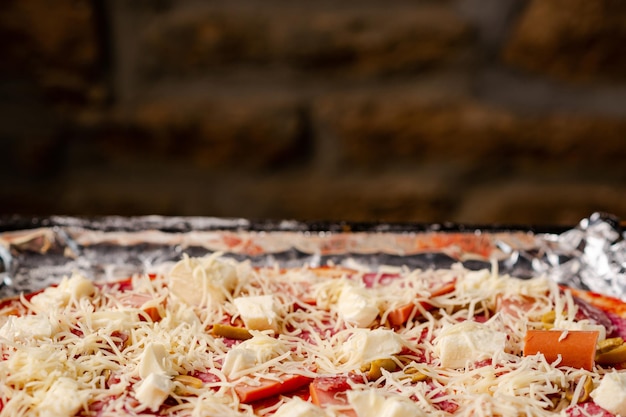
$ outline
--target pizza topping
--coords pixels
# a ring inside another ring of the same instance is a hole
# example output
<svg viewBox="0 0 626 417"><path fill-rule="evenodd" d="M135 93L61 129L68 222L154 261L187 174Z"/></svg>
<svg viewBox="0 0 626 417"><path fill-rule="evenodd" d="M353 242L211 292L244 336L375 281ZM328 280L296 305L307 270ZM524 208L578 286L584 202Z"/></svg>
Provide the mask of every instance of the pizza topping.
<svg viewBox="0 0 626 417"><path fill-rule="evenodd" d="M567 331L545 330L529 330L526 335L525 339L524 352L524 356L534 355L538 353L542 354L548 362L553 363L557 366L566 366L585 369L590 371L593 369L598 338L598 333L594 331Z"/></svg>
<svg viewBox="0 0 626 417"><path fill-rule="evenodd" d="M75 415L87 399L89 394L86 390L80 390L79 384L73 379L66 377L61 377L54 381L49 389L44 395L37 407L37 412L40 417L63 417Z"/></svg>
<svg viewBox="0 0 626 417"><path fill-rule="evenodd" d="M569 330L596 331L598 334L598 340L604 340L607 335L607 328L603 325L598 323L581 312L580 302L576 302L576 297L573 296L571 292L566 290L559 297L555 297L554 304L555 317L553 327L556 330Z"/></svg>
<svg viewBox="0 0 626 417"><path fill-rule="evenodd" d="M412 316L414 317L419 311L414 303L409 303L401 306L391 311L387 316L390 324L394 326L398 327L408 322Z"/></svg>
<svg viewBox="0 0 626 417"><path fill-rule="evenodd" d="M232 291L238 284L238 274L235 266L226 260L219 258L218 254L203 258L192 258L186 257L175 265L169 273L169 291L182 301L190 305L211 307L224 302L227 297L228 292Z"/></svg>
<svg viewBox="0 0 626 417"><path fill-rule="evenodd" d="M214 336L223 337L236 340L245 340L249 339L253 337L251 333L247 329L223 324L215 324L212 329L212 333Z"/></svg>
<svg viewBox="0 0 626 417"><path fill-rule="evenodd" d="M613 371L604 375L598 387L591 393L591 396L598 405L606 410L618 415L626 415L626 397L624 393L626 390L626 373Z"/></svg>
<svg viewBox="0 0 626 417"><path fill-rule="evenodd" d="M232 380L246 374L259 371L272 365L276 361L270 361L276 358L281 358L281 355L288 355L287 349L282 342L263 333L258 332L254 332L253 337L245 341L233 348L229 350L225 357L222 368L222 372Z"/></svg>
<svg viewBox="0 0 626 417"><path fill-rule="evenodd" d="M556 319L552 328L552 330L575 331L590 331L598 333L598 340L604 340L606 337L606 329L604 326L597 324L593 324L586 320L576 322L568 320L562 320Z"/></svg>
<svg viewBox="0 0 626 417"><path fill-rule="evenodd" d="M586 401L590 398L590 394L594 387L592 378L586 375L582 375L579 381L575 382L573 390L571 386L566 390L565 394L565 398L572 403L582 403Z"/></svg>
<svg viewBox="0 0 626 417"><path fill-rule="evenodd" d="M345 277L326 280L322 280L314 285L313 292L315 299L315 305L321 309L329 310L332 306L336 305L344 286L349 285Z"/></svg>
<svg viewBox="0 0 626 417"><path fill-rule="evenodd" d="M568 417L615 417L615 415L604 409L595 403L593 402L585 402L583 403L574 405L569 407L565 410L563 414Z"/></svg>
<svg viewBox="0 0 626 417"><path fill-rule="evenodd" d="M150 373L140 384L136 391L135 396L144 407L154 412L158 411L158 410L168 397L174 386L170 377L162 373Z"/></svg>
<svg viewBox="0 0 626 417"><path fill-rule="evenodd" d="M348 409L347 391L351 389L351 386L348 381L349 377L345 375L337 375L333 376L322 376L315 378L315 380L309 384L309 391L311 400L313 404L326 408L334 407L335 406Z"/></svg>
<svg viewBox="0 0 626 417"><path fill-rule="evenodd" d="M192 395L202 388L204 384L203 380L199 378L189 375L177 375L172 378L172 380L175 384L175 393L179 395Z"/></svg>
<svg viewBox="0 0 626 417"><path fill-rule="evenodd" d="M291 401L283 404L278 409L274 415L276 417L325 417L325 413L323 409L311 403L296 397Z"/></svg>
<svg viewBox="0 0 626 417"><path fill-rule="evenodd" d="M43 339L50 338L55 330L53 325L47 316L43 315L28 315L26 316L9 316L4 324L0 328L0 338L4 338L9 342L26 342L31 339Z"/></svg>
<svg viewBox="0 0 626 417"><path fill-rule="evenodd" d="M253 383L242 383L235 386L235 391L241 402L246 403L252 403L257 401L275 396L292 392L307 385L311 382L312 378L304 375L283 375L277 378L267 379L262 379Z"/></svg>
<svg viewBox="0 0 626 417"><path fill-rule="evenodd" d="M419 371L416 367L408 366L410 367L406 367L403 371L407 378L408 377L413 382L419 382L424 381L428 379L428 375ZM403 378L405 377L400 377Z"/></svg>
<svg viewBox="0 0 626 417"><path fill-rule="evenodd" d="M448 368L460 368L464 367L470 363L486 359L492 358L499 353L504 351L506 343L506 333L495 331L484 324L469 321L465 321L458 324L449 325L444 328L435 341L435 352L439 357L442 366Z"/></svg>
<svg viewBox="0 0 626 417"><path fill-rule="evenodd" d="M408 322L411 317L420 316L422 315L422 311L428 311L434 309L435 305L428 301L424 300L425 301L419 301L417 304L412 302L403 305L389 312L388 319L392 326L399 326ZM429 300L433 298L448 294L454 291L455 289L456 280L453 280L433 290L428 297Z"/></svg>
<svg viewBox="0 0 626 417"><path fill-rule="evenodd" d="M160 343L149 343L144 349L139 359L137 369L140 377L146 379L150 374L159 373L166 374L171 367L168 363L168 355L165 346Z"/></svg>
<svg viewBox="0 0 626 417"><path fill-rule="evenodd" d="M597 353L605 353L614 349L624 344L624 340L620 337L615 337L599 341L597 345Z"/></svg>
<svg viewBox="0 0 626 417"><path fill-rule="evenodd" d="M269 330L278 331L278 315L276 309L275 302L272 295L262 295L258 296L239 297L234 299L233 302L239 313L247 328L253 330Z"/></svg>
<svg viewBox="0 0 626 417"><path fill-rule="evenodd" d="M616 338L608 339L604 341L610 341L610 344L602 344L600 349L596 355L595 360L597 364L604 365L614 365L621 364L626 362L626 345L621 337Z"/></svg>
<svg viewBox="0 0 626 417"><path fill-rule="evenodd" d="M93 284L77 274L42 292L0 304L0 368L2 412L8 415L63 416L149 415L293 415L299 417L434 415L517 415L521 412L543 417L587 408L605 394L596 394L603 376L626 360L625 346L600 317L580 304L571 293L544 277L521 280L498 274L496 264L491 270L469 271L458 265L439 270L411 270L404 268L383 268L374 272L356 265L348 268L252 268L249 263L223 259L216 254L202 259L185 258L161 275L138 275L119 283ZM68 389L75 393L66 405L55 404L46 411L40 406Z"/></svg>
<svg viewBox="0 0 626 417"><path fill-rule="evenodd" d="M607 316L610 320L613 326L613 331L611 334L611 336L626 338L626 318L618 315L611 312L607 312ZM623 314L626 316L626 313Z"/></svg>
<svg viewBox="0 0 626 417"><path fill-rule="evenodd" d="M399 396L386 396L382 395L374 389L368 389L360 391L349 391L347 394L348 402L354 409L358 417L398 417L413 416L418 417L425 416L424 411L412 401L407 398Z"/></svg>
<svg viewBox="0 0 626 417"><path fill-rule="evenodd" d="M373 361L369 363L364 364L361 368L361 372L365 373L367 380L371 381L375 381L380 378L383 374L382 369L391 372L396 370L398 366L394 360L390 358L384 359L378 359Z"/></svg>
<svg viewBox="0 0 626 417"><path fill-rule="evenodd" d="M365 288L362 288L355 285L344 285L338 298L336 307L340 317L349 324L362 328L369 327L379 314L379 312L376 301Z"/></svg>
<svg viewBox="0 0 626 417"><path fill-rule="evenodd" d="M549 330L554 328L554 324L556 317L556 312L554 311L550 311L546 313L541 317L541 321L544 329Z"/></svg>
<svg viewBox="0 0 626 417"><path fill-rule="evenodd" d="M164 301L162 297L156 298L150 294L146 294L133 292L133 293L124 294L117 299L123 306L132 308L137 310L137 312L141 315L141 319L148 321L159 321L165 313L164 310Z"/></svg>
<svg viewBox="0 0 626 417"><path fill-rule="evenodd" d="M574 296L573 297L574 302L578 308L576 317L579 322L585 320L585 319L594 324L600 325L606 329L606 334L612 334L614 329L611 320L605 312L580 297Z"/></svg>
<svg viewBox="0 0 626 417"><path fill-rule="evenodd" d="M43 291L31 298L30 301L35 308L45 311L46 309L64 307L70 302L78 302L81 298L91 296L95 291L95 287L90 280L79 274L73 274L71 278L64 277L57 286L47 288Z"/></svg>
<svg viewBox="0 0 626 417"><path fill-rule="evenodd" d="M371 362L378 359L384 359L396 354L400 353L404 345L403 338L392 330L379 328L374 330L364 329L355 329L347 340L340 347L339 361L354 368L359 368L364 363Z"/></svg>

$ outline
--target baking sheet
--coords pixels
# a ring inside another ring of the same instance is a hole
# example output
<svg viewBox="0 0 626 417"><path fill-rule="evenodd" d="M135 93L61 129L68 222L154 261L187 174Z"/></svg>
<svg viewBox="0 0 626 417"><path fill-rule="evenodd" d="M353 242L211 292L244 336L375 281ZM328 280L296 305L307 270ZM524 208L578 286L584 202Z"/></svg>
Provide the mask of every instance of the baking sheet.
<svg viewBox="0 0 626 417"><path fill-rule="evenodd" d="M411 268L446 268L458 262L471 269L487 268L496 261L501 272L524 278L545 274L562 284L612 295L626 300L626 242L619 219L607 213L594 213L570 228L543 228L500 226L473 226L453 224L404 224L339 222L257 221L235 218L189 217L165 217L161 216L84 218L63 216L36 218L14 216L0 219L0 298L38 290L56 282L73 272L79 272L94 280L116 280L138 273L153 272L180 259L183 255L200 256L216 252L261 266L277 264L284 267L307 265L344 264L358 263L374 269L381 265L405 265Z"/></svg>

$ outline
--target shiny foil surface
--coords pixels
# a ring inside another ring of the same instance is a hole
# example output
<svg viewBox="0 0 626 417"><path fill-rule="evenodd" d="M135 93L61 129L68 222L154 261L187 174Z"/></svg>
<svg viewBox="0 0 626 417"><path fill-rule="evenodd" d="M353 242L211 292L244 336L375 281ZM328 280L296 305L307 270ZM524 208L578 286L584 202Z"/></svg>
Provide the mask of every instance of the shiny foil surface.
<svg viewBox="0 0 626 417"><path fill-rule="evenodd" d="M498 267L500 273L526 278L544 274L562 284L614 296L626 300L626 240L618 218L607 213L594 213L571 228L540 229L517 227L440 224L337 223L284 221L256 221L234 218L188 217L168 217L158 216L83 218L60 216L41 218L7 217L0 220L0 298L15 296L44 288L75 272L80 272L91 279L99 281L121 279L137 273L162 271L185 255L200 256L216 252L260 266L277 264L282 267L315 266L333 264L374 269L382 265L406 266L410 268L446 268L457 262L470 269Z"/></svg>

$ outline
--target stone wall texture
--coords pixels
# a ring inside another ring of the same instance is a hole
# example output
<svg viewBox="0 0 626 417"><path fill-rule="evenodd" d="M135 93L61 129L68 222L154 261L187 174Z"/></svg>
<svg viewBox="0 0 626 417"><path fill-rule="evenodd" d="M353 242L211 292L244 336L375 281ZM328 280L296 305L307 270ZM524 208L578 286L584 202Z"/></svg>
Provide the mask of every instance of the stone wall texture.
<svg viewBox="0 0 626 417"><path fill-rule="evenodd" d="M140 215L144 214L193 215L279 219L549 225L570 225L598 210L626 219L626 2L618 0L500 0L380 1L192 0L57 0L52 8L45 0L7 0L0 13L0 155L0 214Z"/></svg>

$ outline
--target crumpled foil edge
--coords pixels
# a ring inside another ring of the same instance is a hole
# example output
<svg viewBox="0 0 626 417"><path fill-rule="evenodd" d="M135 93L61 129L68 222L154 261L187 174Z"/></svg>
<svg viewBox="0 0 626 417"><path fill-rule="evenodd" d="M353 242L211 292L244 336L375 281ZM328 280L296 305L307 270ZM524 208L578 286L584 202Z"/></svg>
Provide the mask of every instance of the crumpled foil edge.
<svg viewBox="0 0 626 417"><path fill-rule="evenodd" d="M261 266L277 264L286 267L357 263L373 268L383 265L406 266L412 268L446 268L459 262L469 269L489 268L492 262L497 262L500 272L523 278L545 275L564 285L605 294L626 300L626 241L619 219L610 214L597 212L580 221L575 227L546 232L520 228L409 224L311 223L287 220L261 222L235 218L139 216L127 217L112 216L96 219L56 216L40 219L9 219L0 225L0 262L0 299L43 288L74 272L79 272L93 280L116 280L138 273L153 272L180 259L183 255L200 256L216 252Z"/></svg>

